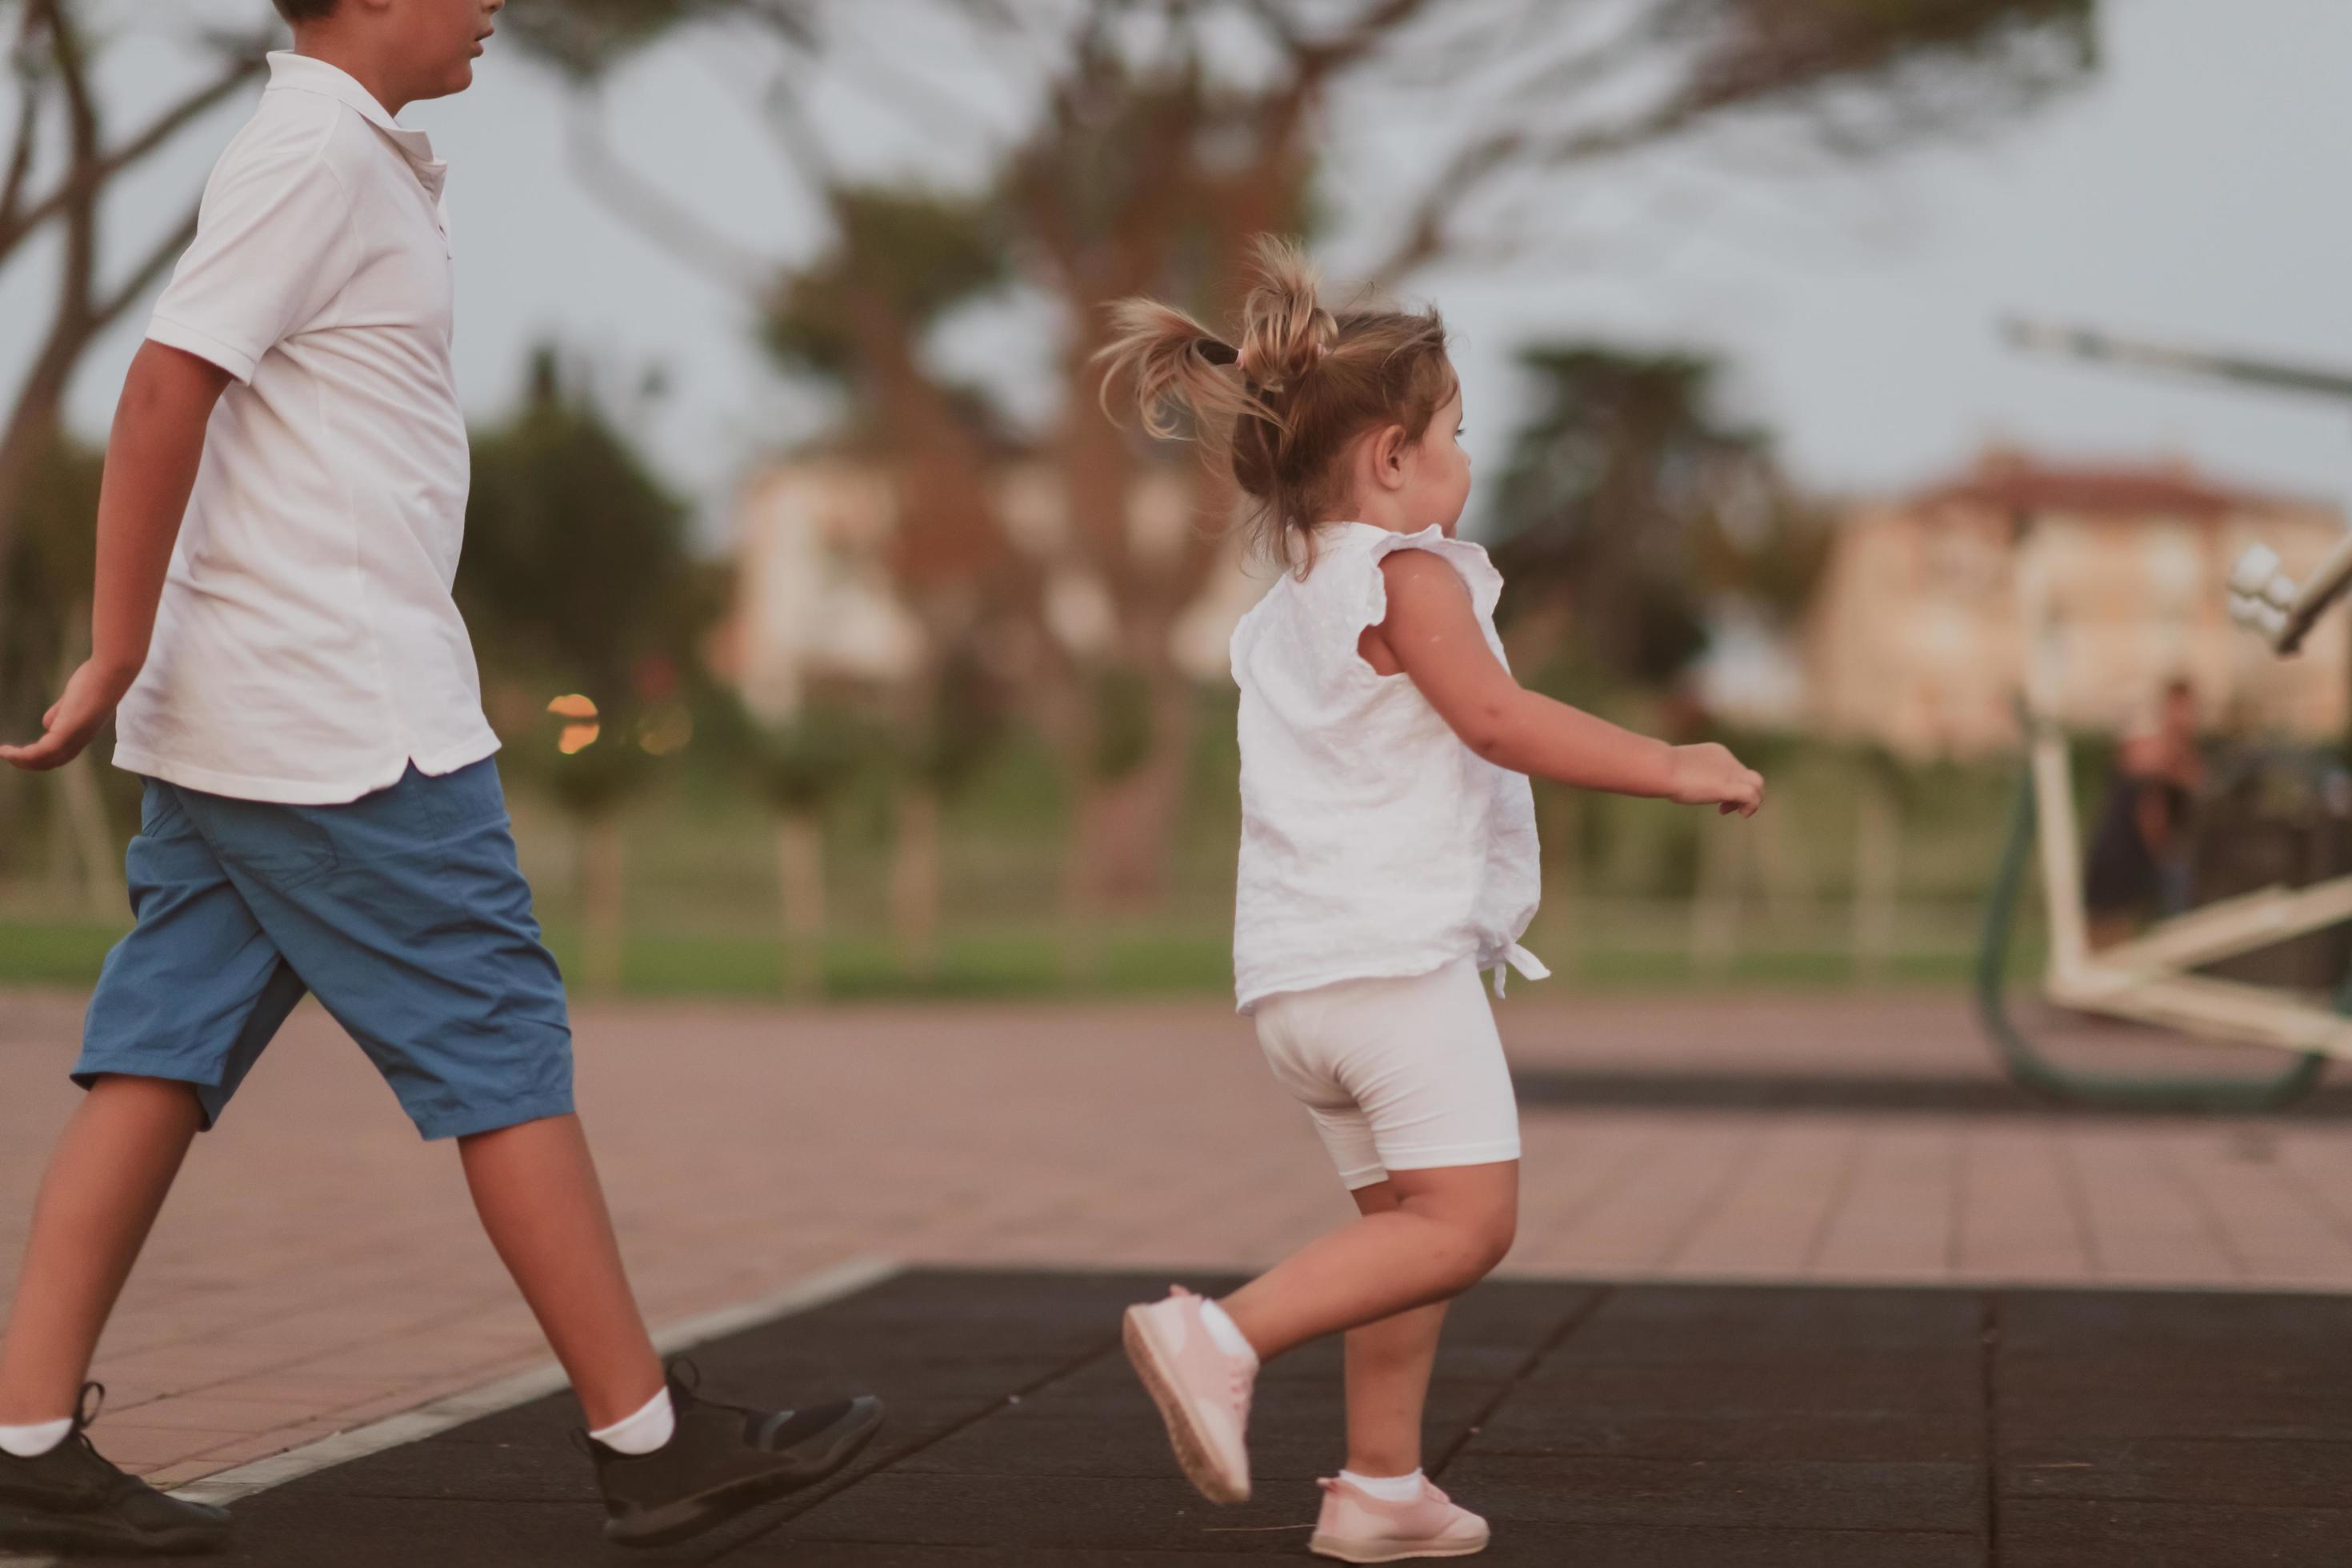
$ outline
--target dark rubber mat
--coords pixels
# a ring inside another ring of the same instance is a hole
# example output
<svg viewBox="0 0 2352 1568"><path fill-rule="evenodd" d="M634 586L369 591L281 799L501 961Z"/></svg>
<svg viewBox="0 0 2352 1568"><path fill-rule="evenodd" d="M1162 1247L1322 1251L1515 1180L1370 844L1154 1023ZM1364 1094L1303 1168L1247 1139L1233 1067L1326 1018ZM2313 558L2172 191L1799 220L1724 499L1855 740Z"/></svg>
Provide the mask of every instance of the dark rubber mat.
<svg viewBox="0 0 2352 1568"><path fill-rule="evenodd" d="M1431 1400L1427 1454L1451 1493L1494 1522L1489 1563L1584 1568L2225 1568L2352 1564L2352 1298L2243 1294L1627 1285L1496 1281L1456 1305ZM713 1394L788 1404L868 1388L890 1402L889 1426L855 1472L688 1544L641 1554L605 1545L569 1396L551 1397L290 1483L240 1503L237 1545L216 1563L288 1568L527 1568L600 1563L839 1568L1108 1568L1304 1561L1321 1474L1342 1458L1338 1347L1318 1344L1267 1369L1253 1421L1257 1500L1238 1509L1213 1508L1184 1485L1118 1348L1118 1310L1165 1289L1165 1277L922 1270L706 1346L695 1354Z"/></svg>
<svg viewBox="0 0 2352 1568"><path fill-rule="evenodd" d="M1843 1114L2119 1119L2145 1120L2149 1111L2139 1106L2065 1105L2053 1102L1991 1073L1893 1077L1883 1073L1738 1073L1521 1068L1512 1074L1519 1107L1525 1114L1602 1109L1743 1112L1831 1112ZM2265 1113L2270 1118L2328 1121L2352 1118L2352 1083L2330 1082L2294 1106Z"/></svg>

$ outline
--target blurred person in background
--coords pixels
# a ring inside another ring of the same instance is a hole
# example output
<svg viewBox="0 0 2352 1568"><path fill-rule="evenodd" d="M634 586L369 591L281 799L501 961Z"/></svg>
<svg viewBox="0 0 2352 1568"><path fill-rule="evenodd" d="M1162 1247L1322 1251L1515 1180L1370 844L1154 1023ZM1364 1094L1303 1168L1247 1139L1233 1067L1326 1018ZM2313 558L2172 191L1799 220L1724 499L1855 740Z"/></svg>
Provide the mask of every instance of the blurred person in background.
<svg viewBox="0 0 2352 1568"><path fill-rule="evenodd" d="M2153 710L2120 744L2089 851L2084 881L2092 947L2103 950L2127 939L2153 915L2177 912L2188 904L2191 826L2196 800L2205 782L2206 765L2199 744L2196 692L2190 680L2179 676L2167 682Z"/></svg>

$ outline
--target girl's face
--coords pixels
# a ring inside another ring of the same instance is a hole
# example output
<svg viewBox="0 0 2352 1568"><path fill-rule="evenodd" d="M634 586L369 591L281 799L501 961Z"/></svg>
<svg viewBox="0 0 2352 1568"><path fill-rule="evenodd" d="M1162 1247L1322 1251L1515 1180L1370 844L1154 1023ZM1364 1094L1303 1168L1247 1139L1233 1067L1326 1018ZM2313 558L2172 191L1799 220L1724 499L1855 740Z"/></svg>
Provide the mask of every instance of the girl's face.
<svg viewBox="0 0 2352 1568"><path fill-rule="evenodd" d="M1450 537L1454 534L1465 508L1470 486L1470 462L1459 441L1464 427L1462 395L1458 386L1450 399L1435 413L1420 440L1406 449L1404 480L1397 497L1409 529L1415 531L1435 525Z"/></svg>

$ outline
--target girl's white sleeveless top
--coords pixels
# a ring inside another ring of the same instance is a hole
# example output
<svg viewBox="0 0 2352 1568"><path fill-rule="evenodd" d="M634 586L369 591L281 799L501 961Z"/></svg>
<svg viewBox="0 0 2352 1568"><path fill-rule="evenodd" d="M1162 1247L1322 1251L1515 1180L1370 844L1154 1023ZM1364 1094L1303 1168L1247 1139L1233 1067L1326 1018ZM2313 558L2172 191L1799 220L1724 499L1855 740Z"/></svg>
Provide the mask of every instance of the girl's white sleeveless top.
<svg viewBox="0 0 2352 1568"><path fill-rule="evenodd" d="M1504 657L1492 618L1503 581L1482 548L1432 529L1410 536L1354 522L1325 526L1310 574L1286 573L1236 626L1230 647L1238 689L1243 816L1234 944L1237 997L1244 1013L1266 997L1352 979L1422 975L1469 955L1484 969L1508 964L1537 979L1545 969L1517 944L1538 906L1540 866L1529 781L1484 760L1460 741L1406 675L1381 676L1360 655L1360 635L1387 615L1381 560L1394 550L1423 549L1452 563L1466 584L1489 647Z"/></svg>

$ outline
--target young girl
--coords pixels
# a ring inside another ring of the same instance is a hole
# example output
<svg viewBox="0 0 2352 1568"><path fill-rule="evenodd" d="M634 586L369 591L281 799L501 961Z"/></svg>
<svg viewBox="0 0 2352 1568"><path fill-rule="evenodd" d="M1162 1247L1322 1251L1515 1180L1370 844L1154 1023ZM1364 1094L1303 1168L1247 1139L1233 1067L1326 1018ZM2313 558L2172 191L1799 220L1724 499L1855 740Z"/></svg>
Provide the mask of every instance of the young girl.
<svg viewBox="0 0 2352 1568"><path fill-rule="evenodd" d="M1547 973L1517 942L1538 905L1538 860L1528 776L1753 815L1764 783L1719 745L1669 747L1519 688L1507 670L1491 619L1502 582L1482 548L1454 537L1469 487L1458 384L1437 314L1320 307L1314 276L1297 251L1269 239L1231 342L1170 307L1139 299L1120 305L1106 386L1130 383L1148 431L1172 437L1179 412L1257 507L1265 542L1292 565L1234 631L1244 813L1235 927L1236 989L1278 1082L1306 1106L1361 1215L1220 1301L1182 1291L1126 1312L1125 1342L1188 1477L1213 1501L1239 1502L1251 1493L1244 1435L1254 1378L1262 1362L1324 1334L1345 1331L1348 1463L1325 1491L1313 1552L1355 1563L1472 1554L1487 1543L1486 1522L1451 1502L1421 1471L1422 1410L1446 1303L1500 1263L1515 1237L1519 1145L1512 1084L1479 974Z"/></svg>

